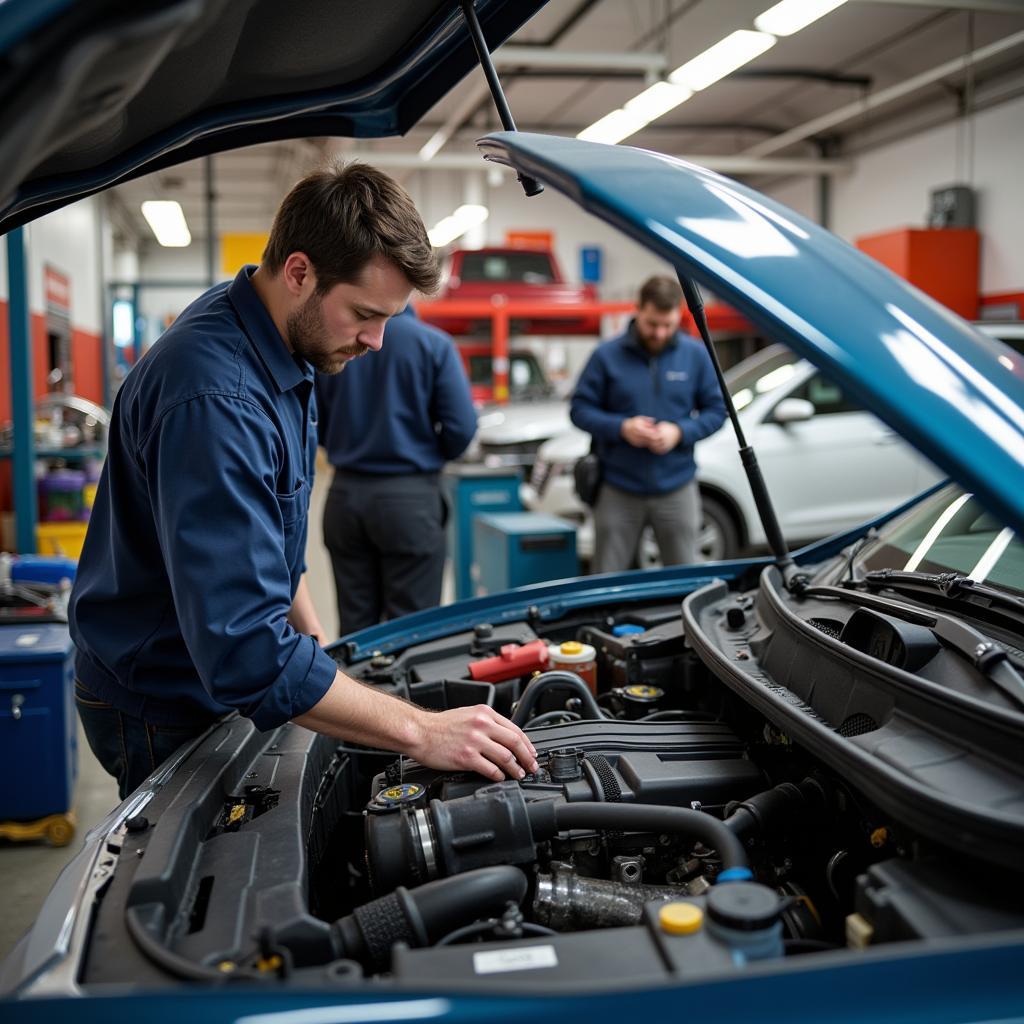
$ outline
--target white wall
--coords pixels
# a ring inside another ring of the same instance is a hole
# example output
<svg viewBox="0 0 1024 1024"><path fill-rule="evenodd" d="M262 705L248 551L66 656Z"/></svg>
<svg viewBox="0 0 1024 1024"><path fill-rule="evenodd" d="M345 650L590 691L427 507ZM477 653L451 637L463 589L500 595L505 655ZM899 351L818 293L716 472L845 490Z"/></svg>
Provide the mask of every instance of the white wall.
<svg viewBox="0 0 1024 1024"><path fill-rule="evenodd" d="M26 227L30 310L36 313L44 312L43 283L43 265L48 263L71 280L71 314L74 327L95 334L101 334L103 324L101 223L99 201L90 197L33 222ZM4 237L0 250L0 299L6 300L8 292L6 242Z"/></svg>
<svg viewBox="0 0 1024 1024"><path fill-rule="evenodd" d="M147 244L139 253L138 266L138 277L141 282L183 282L182 287L142 287L139 298L139 315L146 320L146 329L143 336L143 345L151 345L159 336L168 317L174 318L191 302L206 290L206 249L202 242L194 242L185 248L170 248ZM222 280L218 260L215 268L217 281Z"/></svg>
<svg viewBox="0 0 1024 1024"><path fill-rule="evenodd" d="M982 111L974 116L972 157L973 173L965 182L958 174L964 135L962 126L950 123L853 157L853 172L833 178L832 201L832 230L850 242L861 236L904 227L924 227L931 189L961 183L972 185L977 191L977 225L982 239L980 292L1024 291L1024 206L1021 183L1024 178L1024 97ZM816 220L815 182L810 178L786 180L765 190L769 196Z"/></svg>

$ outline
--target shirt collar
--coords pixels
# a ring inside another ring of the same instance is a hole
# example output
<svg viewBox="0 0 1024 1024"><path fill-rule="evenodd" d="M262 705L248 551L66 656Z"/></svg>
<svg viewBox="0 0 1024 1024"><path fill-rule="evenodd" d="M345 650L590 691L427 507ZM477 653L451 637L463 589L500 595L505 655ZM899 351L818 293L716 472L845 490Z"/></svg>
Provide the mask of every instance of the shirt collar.
<svg viewBox="0 0 1024 1024"><path fill-rule="evenodd" d="M251 282L251 275L257 268L253 265L245 265L238 273L228 289L228 295L251 342L272 376L279 391L283 392L293 388L303 381L312 379L313 371L305 361L291 354L269 312L256 292Z"/></svg>

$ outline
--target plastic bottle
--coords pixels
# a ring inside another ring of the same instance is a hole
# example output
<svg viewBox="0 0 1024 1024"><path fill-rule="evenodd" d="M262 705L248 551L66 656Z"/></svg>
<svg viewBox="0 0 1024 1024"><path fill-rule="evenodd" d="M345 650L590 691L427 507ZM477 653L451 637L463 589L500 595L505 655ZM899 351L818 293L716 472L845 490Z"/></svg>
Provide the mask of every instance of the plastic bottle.
<svg viewBox="0 0 1024 1024"><path fill-rule="evenodd" d="M592 693L596 694L597 684L596 650L592 645L575 641L567 641L560 644L549 645L549 670L559 669L573 672L582 678Z"/></svg>

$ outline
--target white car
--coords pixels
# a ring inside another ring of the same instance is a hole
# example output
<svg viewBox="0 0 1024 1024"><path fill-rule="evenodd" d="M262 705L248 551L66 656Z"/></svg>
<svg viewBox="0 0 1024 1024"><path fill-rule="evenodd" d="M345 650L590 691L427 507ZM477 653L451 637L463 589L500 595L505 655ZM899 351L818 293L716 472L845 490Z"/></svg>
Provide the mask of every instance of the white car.
<svg viewBox="0 0 1024 1024"><path fill-rule="evenodd" d="M779 345L772 345L732 368L725 376L749 444L754 447L787 542L799 543L849 529L889 509L943 478L943 474L873 415L861 409L811 365ZM700 545L702 559L712 561L736 557L743 549L767 544L728 420L718 432L698 443L695 450L704 514ZM578 524L577 549L583 561L592 556L594 540L591 513L575 494L572 472L575 462L590 449L590 435L573 427L541 445L529 479L520 490L524 506L558 516ZM982 323L979 329L1017 348L1024 348L1024 327L1018 324ZM638 553L638 565L657 565L657 546L649 530Z"/></svg>

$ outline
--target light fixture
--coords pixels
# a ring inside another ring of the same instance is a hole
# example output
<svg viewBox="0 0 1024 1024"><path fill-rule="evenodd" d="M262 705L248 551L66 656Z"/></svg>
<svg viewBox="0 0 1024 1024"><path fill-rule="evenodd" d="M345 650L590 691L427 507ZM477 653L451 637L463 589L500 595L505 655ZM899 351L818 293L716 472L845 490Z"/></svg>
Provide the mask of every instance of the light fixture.
<svg viewBox="0 0 1024 1024"><path fill-rule="evenodd" d="M191 242L191 236L180 204L176 201L145 201L140 205L143 215L150 226L160 245L167 247L187 247Z"/></svg>
<svg viewBox="0 0 1024 1024"><path fill-rule="evenodd" d="M775 36L763 32L747 30L737 30L669 74L670 83L696 91L706 88L768 50L776 41Z"/></svg>
<svg viewBox="0 0 1024 1024"><path fill-rule="evenodd" d="M759 31L777 36L788 36L800 30L844 4L847 0L782 0L755 18L754 25Z"/></svg>
<svg viewBox="0 0 1024 1024"><path fill-rule="evenodd" d="M586 141L614 144L635 133L647 123L645 119L620 108L612 111L577 134L576 138Z"/></svg>
<svg viewBox="0 0 1024 1024"><path fill-rule="evenodd" d="M432 247L440 248L450 243L472 228L481 224L486 221L489 215L489 210L485 206L473 204L466 204L459 207L450 215L441 219L427 234Z"/></svg>
<svg viewBox="0 0 1024 1024"><path fill-rule="evenodd" d="M448 139L448 135L443 126L435 132L419 150L419 156L422 161L429 161L444 146Z"/></svg>
<svg viewBox="0 0 1024 1024"><path fill-rule="evenodd" d="M659 81L625 103L623 109L634 116L644 118L646 124L653 121L687 100L693 95L692 91L684 86L673 84L667 81Z"/></svg>

